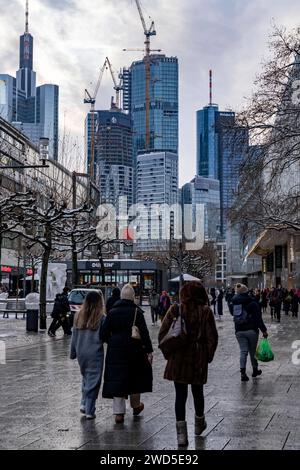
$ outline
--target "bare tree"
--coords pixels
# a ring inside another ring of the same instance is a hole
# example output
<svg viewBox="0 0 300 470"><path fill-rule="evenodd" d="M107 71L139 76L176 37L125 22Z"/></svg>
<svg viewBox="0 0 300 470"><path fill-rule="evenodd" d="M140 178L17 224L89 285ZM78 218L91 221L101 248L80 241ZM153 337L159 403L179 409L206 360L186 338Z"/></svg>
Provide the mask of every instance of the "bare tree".
<svg viewBox="0 0 300 470"><path fill-rule="evenodd" d="M300 231L300 80L300 28L290 31L274 26L269 43L271 58L263 64L262 72L258 76L255 83L255 90L245 109L237 116L237 123L248 128L252 145L249 149L240 171L240 182L238 196L231 212L231 221L242 225L243 230L249 231L264 228L274 228L278 230L289 228Z"/></svg>

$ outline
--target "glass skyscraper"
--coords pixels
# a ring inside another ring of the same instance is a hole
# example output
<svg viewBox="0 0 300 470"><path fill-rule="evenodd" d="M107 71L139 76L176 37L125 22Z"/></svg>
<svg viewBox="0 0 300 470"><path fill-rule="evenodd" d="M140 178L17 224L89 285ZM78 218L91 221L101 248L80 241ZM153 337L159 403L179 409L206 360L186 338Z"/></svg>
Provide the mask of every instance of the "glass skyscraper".
<svg viewBox="0 0 300 470"><path fill-rule="evenodd" d="M197 175L208 178L212 178L220 181L221 232L222 239L225 239L228 210L231 208L238 186L240 165L243 160L248 149L249 143L248 130L245 128L238 128L235 124L235 113L230 111L226 112L219 111L218 105L212 104L197 112Z"/></svg>
<svg viewBox="0 0 300 470"><path fill-rule="evenodd" d="M96 169L96 177L99 182L101 198L101 202L111 203L117 205L121 196L126 196L128 205L132 205L133 189L132 141L132 137L131 120L129 115L117 109L97 111L97 125L95 137L95 143L96 157L95 161Z"/></svg>
<svg viewBox="0 0 300 470"><path fill-rule="evenodd" d="M5 74L0 75L0 116L12 123L20 130L25 133L32 142L38 146L40 139L45 137L49 139L49 157L55 160L58 160L59 94L59 87L55 85L46 84L36 88L36 73L33 69L33 38L28 29L28 12L26 12L26 19L25 32L20 38L20 48L19 69L16 73L16 78L10 76Z"/></svg>
<svg viewBox="0 0 300 470"><path fill-rule="evenodd" d="M160 54L151 56L150 109L150 147L147 151L166 151L178 154L178 59L175 57L168 57ZM143 60L133 62L130 68L123 71L124 90L123 95L123 108L131 113L133 128L133 153L135 165L138 153L144 153L146 149L146 97L145 74L145 64Z"/></svg>

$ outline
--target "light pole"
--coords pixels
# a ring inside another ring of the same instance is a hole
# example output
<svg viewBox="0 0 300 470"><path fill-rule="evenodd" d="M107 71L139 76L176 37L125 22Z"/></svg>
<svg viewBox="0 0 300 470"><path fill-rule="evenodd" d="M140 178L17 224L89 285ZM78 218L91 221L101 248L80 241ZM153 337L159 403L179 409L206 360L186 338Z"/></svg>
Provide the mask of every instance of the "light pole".
<svg viewBox="0 0 300 470"><path fill-rule="evenodd" d="M79 177L88 179L88 185L87 189L88 195L88 204L90 203L91 195L91 175L84 173L79 173L73 170L72 175L72 207L74 211L77 207L77 178ZM75 287L78 283L78 259L76 239L73 232L71 236L72 252L72 286ZM76 222L74 225L74 230L76 227Z"/></svg>

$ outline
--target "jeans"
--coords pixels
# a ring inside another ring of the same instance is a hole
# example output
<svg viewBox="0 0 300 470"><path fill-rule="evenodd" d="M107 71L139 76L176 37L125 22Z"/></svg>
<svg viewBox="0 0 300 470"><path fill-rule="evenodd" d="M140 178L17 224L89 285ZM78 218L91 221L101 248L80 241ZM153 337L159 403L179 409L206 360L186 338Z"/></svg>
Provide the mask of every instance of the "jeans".
<svg viewBox="0 0 300 470"><path fill-rule="evenodd" d="M114 397L113 400L113 414L117 415L118 414L126 414L126 399L123 397ZM132 409L139 407L140 403L140 394L132 394L134 395L130 395L130 404Z"/></svg>
<svg viewBox="0 0 300 470"><path fill-rule="evenodd" d="M95 384L95 379L92 375L87 373L86 375L82 377L82 396L80 408L85 411L86 415L94 416L96 409L96 401L98 397L100 387L100 383L101 379Z"/></svg>
<svg viewBox="0 0 300 470"><path fill-rule="evenodd" d="M253 368L258 368L258 363L255 356L259 335L259 333L253 330L248 330L246 331L240 331L236 332L236 337L239 344L240 350L240 369L246 369L247 360L248 352L250 355L250 357Z"/></svg>
<svg viewBox="0 0 300 470"><path fill-rule="evenodd" d="M174 382L175 390L176 394L175 407L176 421L185 421L186 417L186 403L188 395L188 385L186 384L178 383ZM194 401L195 412L196 416L201 417L204 415L204 402L203 385L191 385L192 392Z"/></svg>

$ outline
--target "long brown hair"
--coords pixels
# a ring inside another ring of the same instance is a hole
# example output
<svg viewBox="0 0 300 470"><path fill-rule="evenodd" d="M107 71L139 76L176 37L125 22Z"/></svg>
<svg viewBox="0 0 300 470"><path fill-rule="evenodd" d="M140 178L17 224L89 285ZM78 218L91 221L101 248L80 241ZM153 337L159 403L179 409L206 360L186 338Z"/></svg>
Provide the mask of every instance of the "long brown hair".
<svg viewBox="0 0 300 470"><path fill-rule="evenodd" d="M86 297L84 302L80 310L76 315L74 320L74 324L75 328L82 330L84 329L97 330L99 326L101 319L104 315L104 301L103 297L102 292L89 292Z"/></svg>

